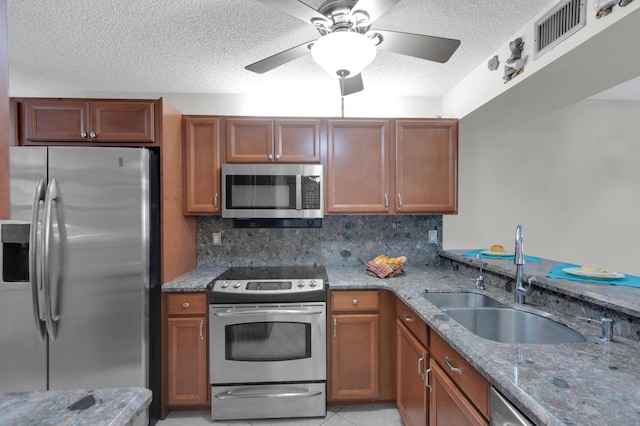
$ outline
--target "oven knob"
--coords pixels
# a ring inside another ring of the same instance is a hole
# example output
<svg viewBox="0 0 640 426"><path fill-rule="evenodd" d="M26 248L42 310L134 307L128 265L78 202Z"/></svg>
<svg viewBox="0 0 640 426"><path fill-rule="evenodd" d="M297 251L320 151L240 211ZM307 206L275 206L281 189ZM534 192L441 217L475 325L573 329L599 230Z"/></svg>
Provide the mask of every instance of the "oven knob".
<svg viewBox="0 0 640 426"><path fill-rule="evenodd" d="M235 288L239 288L241 285L241 283L239 282L235 282L233 286Z"/></svg>
<svg viewBox="0 0 640 426"><path fill-rule="evenodd" d="M297 284L297 286L301 288L302 286L303 288L305 284L303 280L299 280Z"/></svg>
<svg viewBox="0 0 640 426"><path fill-rule="evenodd" d="M311 280L309 284L310 287L314 287L316 286L316 282L313 280Z"/></svg>
<svg viewBox="0 0 640 426"><path fill-rule="evenodd" d="M221 287L223 288L227 288L229 286L229 282L224 281L223 283L222 281Z"/></svg>

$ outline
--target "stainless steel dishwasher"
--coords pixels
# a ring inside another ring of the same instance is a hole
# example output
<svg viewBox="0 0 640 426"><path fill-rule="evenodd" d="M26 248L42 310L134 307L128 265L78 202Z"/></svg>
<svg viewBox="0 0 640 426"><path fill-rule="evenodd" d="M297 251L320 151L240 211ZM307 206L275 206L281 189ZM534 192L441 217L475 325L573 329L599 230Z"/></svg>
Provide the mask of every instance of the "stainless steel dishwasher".
<svg viewBox="0 0 640 426"><path fill-rule="evenodd" d="M533 426L533 423L528 420L525 416L502 395L491 386L490 395L490 422L491 426Z"/></svg>

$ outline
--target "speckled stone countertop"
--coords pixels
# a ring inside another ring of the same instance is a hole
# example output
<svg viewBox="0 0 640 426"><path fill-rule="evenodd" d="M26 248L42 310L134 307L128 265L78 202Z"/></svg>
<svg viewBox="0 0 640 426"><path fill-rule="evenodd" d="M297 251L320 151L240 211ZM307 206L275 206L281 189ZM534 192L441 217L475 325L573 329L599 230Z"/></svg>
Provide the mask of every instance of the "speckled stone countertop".
<svg viewBox="0 0 640 426"><path fill-rule="evenodd" d="M393 292L412 308L425 322L479 371L489 382L538 425L640 425L640 362L640 343L619 337L610 342L600 341L600 327L542 306L518 305L519 309L549 317L583 334L587 340L583 343L561 344L510 344L494 342L476 336L422 297L423 292L470 291L485 294L509 306L513 306L512 294L500 288L489 286L483 291L476 290L474 278L449 268L420 267L407 265L405 275L390 279L380 279L368 274L363 267L326 267L330 289L386 289ZM640 308L640 291L616 287L616 291L601 286L579 285L563 280L553 280L544 278L550 267L557 262L544 261L526 264L525 278L533 277L535 285L552 287L582 300L602 304L637 315ZM163 291L202 291L224 268L196 269L163 286ZM485 260L484 265L490 270L507 276L512 273L510 262ZM477 259L461 256L465 251L440 253L444 257L477 266ZM193 278L193 287L187 282Z"/></svg>
<svg viewBox="0 0 640 426"><path fill-rule="evenodd" d="M112 389L77 390L41 391L0 393L0 425L17 425L62 426L66 425L83 426L124 426L133 424L135 420L150 404L152 397L152 393L149 389L141 388L114 388Z"/></svg>

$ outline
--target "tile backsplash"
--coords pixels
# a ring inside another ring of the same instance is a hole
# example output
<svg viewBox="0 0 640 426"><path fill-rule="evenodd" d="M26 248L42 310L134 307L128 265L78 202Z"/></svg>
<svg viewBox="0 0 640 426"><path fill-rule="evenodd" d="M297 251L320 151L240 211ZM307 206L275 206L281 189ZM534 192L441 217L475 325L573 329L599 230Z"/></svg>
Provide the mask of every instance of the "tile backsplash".
<svg viewBox="0 0 640 426"><path fill-rule="evenodd" d="M438 229L438 240L442 241L442 216L324 216L322 228L298 228L278 229L256 228L233 228L233 220L217 217L199 216L197 220L197 258L198 266L214 266L219 267L234 266L295 265L355 266L362 265L382 253L392 256L406 255L408 265L435 265L440 261L436 251L438 246L428 244L427 231L431 229ZM212 245L212 235L215 231L222 233L221 245Z"/></svg>

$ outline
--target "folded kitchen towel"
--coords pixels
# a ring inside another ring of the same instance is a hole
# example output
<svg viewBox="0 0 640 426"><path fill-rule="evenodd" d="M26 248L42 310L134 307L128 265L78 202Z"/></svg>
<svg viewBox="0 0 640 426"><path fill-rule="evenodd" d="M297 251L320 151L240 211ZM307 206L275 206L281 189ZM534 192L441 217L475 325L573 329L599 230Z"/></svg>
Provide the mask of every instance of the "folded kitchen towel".
<svg viewBox="0 0 640 426"><path fill-rule="evenodd" d="M559 279L564 279L581 282L605 285L616 285L640 288L640 277L626 274L623 278L610 279L606 278L595 278L572 275L563 271L563 269L581 267L578 265L567 263L555 265L549 272L547 275L548 278Z"/></svg>
<svg viewBox="0 0 640 426"><path fill-rule="evenodd" d="M403 269L401 264L374 264L373 262L369 262L366 264L366 268L370 275L374 275L380 278L388 278L395 277L402 274L406 273Z"/></svg>
<svg viewBox="0 0 640 426"><path fill-rule="evenodd" d="M480 253L482 253L482 258L495 259L513 261L515 255L505 256L487 254L483 253L489 249L476 249L463 254L464 256L475 257ZM542 258L526 255L525 256L525 262L540 262Z"/></svg>

